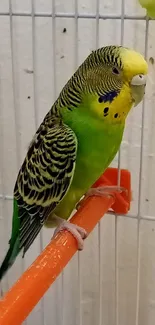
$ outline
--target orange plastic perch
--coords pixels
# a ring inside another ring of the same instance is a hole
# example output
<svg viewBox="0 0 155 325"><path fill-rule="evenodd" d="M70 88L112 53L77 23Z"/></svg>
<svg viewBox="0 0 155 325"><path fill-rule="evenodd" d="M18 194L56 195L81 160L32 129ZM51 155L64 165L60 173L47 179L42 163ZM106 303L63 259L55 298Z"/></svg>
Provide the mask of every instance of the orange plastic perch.
<svg viewBox="0 0 155 325"><path fill-rule="evenodd" d="M63 269L77 250L76 240L74 238L69 232L64 230L55 237L35 261L8 292L0 302L0 325L20 325L25 319ZM123 192L122 194L116 193L116 201L111 197L105 197L104 199L100 197L89 197L85 203L71 219L71 222L85 228L89 234L103 215L112 207L116 213L127 213L130 206L130 198L131 194L130 189L130 173L125 170L121 170L121 180L120 184L128 190L128 197ZM116 185L118 172L116 168L109 168L93 186Z"/></svg>

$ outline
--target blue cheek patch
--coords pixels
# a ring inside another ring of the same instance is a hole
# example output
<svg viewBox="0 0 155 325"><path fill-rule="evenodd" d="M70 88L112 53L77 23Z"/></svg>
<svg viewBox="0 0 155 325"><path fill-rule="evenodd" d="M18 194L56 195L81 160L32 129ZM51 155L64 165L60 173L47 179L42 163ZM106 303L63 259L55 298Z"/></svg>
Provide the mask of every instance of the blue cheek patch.
<svg viewBox="0 0 155 325"><path fill-rule="evenodd" d="M112 102L114 98L118 96L118 92L114 91L112 91L105 94L100 96L98 100L100 103L104 102L107 103L105 102L110 102L111 103Z"/></svg>

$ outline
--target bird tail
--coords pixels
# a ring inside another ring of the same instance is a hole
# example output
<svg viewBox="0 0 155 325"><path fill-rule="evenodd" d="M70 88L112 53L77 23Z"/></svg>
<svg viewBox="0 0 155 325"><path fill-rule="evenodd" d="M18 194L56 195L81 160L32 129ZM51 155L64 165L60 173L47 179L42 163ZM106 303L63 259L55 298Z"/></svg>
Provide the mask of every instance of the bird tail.
<svg viewBox="0 0 155 325"><path fill-rule="evenodd" d="M17 255L18 255L18 251L16 247L17 247L17 239L14 244L13 242L12 246L11 244L6 255L4 259L0 268L0 282L2 278L7 271L13 264Z"/></svg>
<svg viewBox="0 0 155 325"><path fill-rule="evenodd" d="M20 251L19 246L19 223L18 212L18 208L16 200L14 198L14 209L13 216L12 233L11 238L9 242L10 247L9 248L7 253L1 265L0 270L0 281L4 275L7 271L13 264L16 258Z"/></svg>

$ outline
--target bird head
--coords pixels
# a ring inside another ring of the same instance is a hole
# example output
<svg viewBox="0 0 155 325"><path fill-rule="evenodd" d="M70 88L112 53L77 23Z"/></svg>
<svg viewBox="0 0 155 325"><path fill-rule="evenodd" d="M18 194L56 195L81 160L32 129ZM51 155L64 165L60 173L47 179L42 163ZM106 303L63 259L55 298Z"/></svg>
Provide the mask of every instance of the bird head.
<svg viewBox="0 0 155 325"><path fill-rule="evenodd" d="M101 121L105 120L110 123L124 123L129 111L133 105L135 106L142 101L145 92L146 80L148 69L147 63L141 54L131 49L120 46L106 46L92 52L81 65L67 84L62 91L60 95L59 103L64 107L63 112L64 115L70 115L69 111L71 112L76 111L75 115L83 115L86 121L90 114L93 119L100 119ZM75 119L72 113L71 119ZM65 107L69 109L66 111Z"/></svg>
<svg viewBox="0 0 155 325"><path fill-rule="evenodd" d="M145 92L146 80L148 69L147 62L141 54L131 49L120 46L106 46L91 53L80 68L81 75L85 78L83 83L87 93L90 92L95 93L94 101L93 98L91 106L93 112L101 119L116 123L120 123L125 120L132 106L138 105L142 100Z"/></svg>

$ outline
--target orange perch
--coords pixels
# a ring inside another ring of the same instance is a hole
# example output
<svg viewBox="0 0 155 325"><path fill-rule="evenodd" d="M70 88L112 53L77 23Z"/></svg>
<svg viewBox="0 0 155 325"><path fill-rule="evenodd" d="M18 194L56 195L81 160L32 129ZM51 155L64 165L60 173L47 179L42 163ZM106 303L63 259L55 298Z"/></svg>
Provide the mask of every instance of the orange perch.
<svg viewBox="0 0 155 325"><path fill-rule="evenodd" d="M29 314L63 269L77 250L77 246L76 241L72 235L68 231L64 230L55 237L35 261L8 292L0 302L0 325L20 325ZM88 233L90 233L101 218L112 206L117 208L115 212L119 211L119 213L127 213L130 206L130 173L125 170L121 170L121 186L125 186L127 189L129 194L127 198L122 194L116 194L116 203L111 196L110 198L92 197L88 198L87 201L71 219L71 222L85 228ZM109 168L106 172L93 186L101 186L109 184L116 185L118 172L116 168ZM110 176L110 175L112 175L112 180Z"/></svg>

